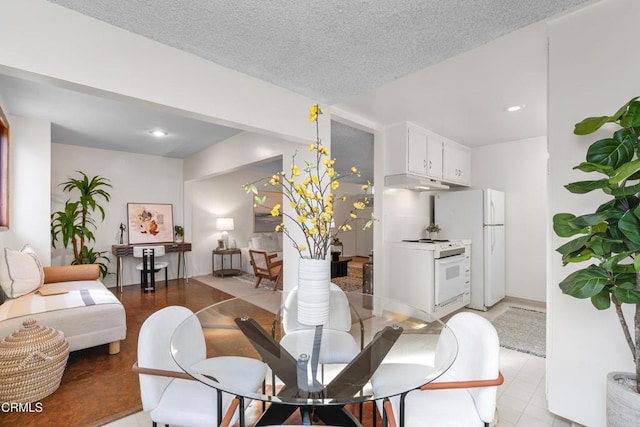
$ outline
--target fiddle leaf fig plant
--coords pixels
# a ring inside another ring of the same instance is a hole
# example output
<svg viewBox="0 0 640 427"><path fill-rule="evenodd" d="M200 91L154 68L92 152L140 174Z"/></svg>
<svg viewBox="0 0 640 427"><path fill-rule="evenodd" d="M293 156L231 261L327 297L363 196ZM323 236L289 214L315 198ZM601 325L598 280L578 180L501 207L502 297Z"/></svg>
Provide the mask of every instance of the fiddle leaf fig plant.
<svg viewBox="0 0 640 427"><path fill-rule="evenodd" d="M636 367L636 378L640 379L640 148L639 140L640 130L640 101L636 96L611 116L589 117L575 125L574 134L579 135L588 135L608 124L614 124L616 127L611 137L595 141L587 149L586 160L573 168L587 173L597 174L599 178L566 184L565 188L574 194L584 194L594 191L602 191L610 199L596 208L594 212L576 216L570 213L557 213L553 219L554 232L560 237L573 239L556 249L562 256L563 264L590 262L588 266L568 275L559 285L563 293L578 298L590 298L592 305L600 311L613 306L617 314L624 336L633 356ZM623 314L622 304L635 304L635 315L633 325L628 324ZM640 394L640 387L636 384L636 391Z"/></svg>

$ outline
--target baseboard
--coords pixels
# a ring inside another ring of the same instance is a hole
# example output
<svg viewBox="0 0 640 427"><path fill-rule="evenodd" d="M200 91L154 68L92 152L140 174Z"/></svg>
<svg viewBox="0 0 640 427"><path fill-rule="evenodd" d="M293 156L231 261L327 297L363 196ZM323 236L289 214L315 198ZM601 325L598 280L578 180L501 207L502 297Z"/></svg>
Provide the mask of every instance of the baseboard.
<svg viewBox="0 0 640 427"><path fill-rule="evenodd" d="M521 298L507 296L507 297L504 298L503 302L527 305L541 308L546 309L546 302L539 301Z"/></svg>

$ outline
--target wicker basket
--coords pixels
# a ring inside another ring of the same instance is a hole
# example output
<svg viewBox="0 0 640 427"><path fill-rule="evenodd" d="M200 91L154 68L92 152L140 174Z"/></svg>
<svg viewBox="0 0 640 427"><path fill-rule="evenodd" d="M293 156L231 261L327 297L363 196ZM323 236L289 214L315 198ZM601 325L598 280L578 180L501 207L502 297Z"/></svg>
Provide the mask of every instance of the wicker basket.
<svg viewBox="0 0 640 427"><path fill-rule="evenodd" d="M69 346L62 332L55 329L37 325L35 319L31 318L23 322L24 327L5 338L0 343L0 402L17 402L24 403L37 401L53 393L59 386L69 355Z"/></svg>

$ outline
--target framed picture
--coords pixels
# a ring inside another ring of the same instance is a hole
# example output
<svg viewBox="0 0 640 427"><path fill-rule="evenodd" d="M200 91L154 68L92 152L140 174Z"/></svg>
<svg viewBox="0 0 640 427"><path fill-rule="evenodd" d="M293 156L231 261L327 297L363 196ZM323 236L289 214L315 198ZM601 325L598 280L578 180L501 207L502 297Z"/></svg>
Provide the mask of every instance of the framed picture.
<svg viewBox="0 0 640 427"><path fill-rule="evenodd" d="M219 239L218 241L217 239L218 245L217 249L219 250L223 250L228 249L225 247L225 243L224 239Z"/></svg>
<svg viewBox="0 0 640 427"><path fill-rule="evenodd" d="M160 243L173 242L173 229L172 204L134 203L128 203L127 208L128 228L129 244Z"/></svg>
<svg viewBox="0 0 640 427"><path fill-rule="evenodd" d="M279 192L260 192L260 196L266 197L264 205L258 206L254 206L254 233L265 232L274 232L277 225L283 222L283 217L281 213L279 216L272 216L271 211L274 206L278 204L282 205L283 195Z"/></svg>

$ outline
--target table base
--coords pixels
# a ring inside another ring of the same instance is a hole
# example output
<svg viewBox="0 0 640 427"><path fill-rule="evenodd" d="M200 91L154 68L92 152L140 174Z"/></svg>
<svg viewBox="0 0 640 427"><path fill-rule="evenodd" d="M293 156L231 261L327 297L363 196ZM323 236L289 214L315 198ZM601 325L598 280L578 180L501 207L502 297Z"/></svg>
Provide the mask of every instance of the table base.
<svg viewBox="0 0 640 427"><path fill-rule="evenodd" d="M282 425L296 410L300 409L302 421L308 420L313 412L325 425L337 425L347 427L361 427L360 422L348 411L342 406L299 406L272 403L263 414L255 425L257 426Z"/></svg>

